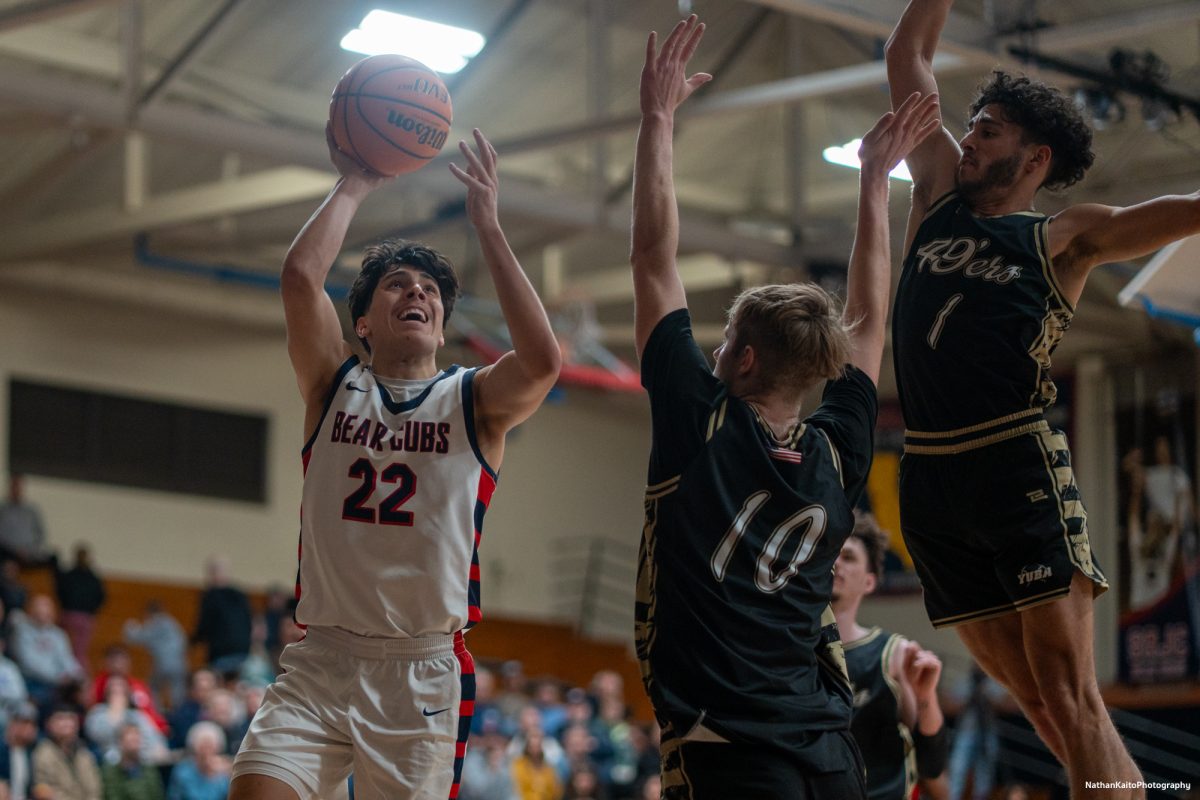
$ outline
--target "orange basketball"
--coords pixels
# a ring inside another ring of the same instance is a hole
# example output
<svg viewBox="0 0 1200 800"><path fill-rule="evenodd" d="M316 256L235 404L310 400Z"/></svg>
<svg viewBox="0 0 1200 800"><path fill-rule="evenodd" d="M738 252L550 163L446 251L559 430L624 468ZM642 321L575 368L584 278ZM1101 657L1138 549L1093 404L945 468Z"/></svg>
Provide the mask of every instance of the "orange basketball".
<svg viewBox="0 0 1200 800"><path fill-rule="evenodd" d="M437 73L414 59L398 55L385 54L366 58L354 65L339 81L331 98L330 119L334 140L338 147L368 169L382 175L393 176L415 171L425 165L439 153L447 139L452 119L451 101L447 88Z"/></svg>

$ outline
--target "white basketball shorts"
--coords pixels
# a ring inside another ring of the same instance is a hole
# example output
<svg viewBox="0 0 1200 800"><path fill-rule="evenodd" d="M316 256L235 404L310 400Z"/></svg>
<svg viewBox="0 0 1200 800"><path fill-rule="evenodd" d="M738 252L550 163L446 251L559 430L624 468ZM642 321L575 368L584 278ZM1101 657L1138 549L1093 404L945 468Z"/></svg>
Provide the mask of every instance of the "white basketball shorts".
<svg viewBox="0 0 1200 800"><path fill-rule="evenodd" d="M460 634L412 639L365 638L336 628L311 627L303 641L287 646L280 659L284 672L268 690L237 755L232 776L252 773L273 777L289 785L304 800L343 795L346 778L353 772L355 800L445 800L456 797L474 700L474 665Z"/></svg>

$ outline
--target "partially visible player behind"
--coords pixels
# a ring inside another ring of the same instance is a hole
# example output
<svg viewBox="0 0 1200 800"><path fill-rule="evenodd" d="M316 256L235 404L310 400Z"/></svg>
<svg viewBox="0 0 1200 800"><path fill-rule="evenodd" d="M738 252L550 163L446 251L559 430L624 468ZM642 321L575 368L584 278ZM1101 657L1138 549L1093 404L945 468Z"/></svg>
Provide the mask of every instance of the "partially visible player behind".
<svg viewBox="0 0 1200 800"><path fill-rule="evenodd" d="M863 798L863 767L849 730L849 686L829 603L834 561L853 524L852 507L863 490L872 456L877 405L876 392L891 279L887 215L888 171L936 125L936 98L913 96L895 114L887 113L863 139L860 208L844 313L829 294L813 284L765 286L747 290L735 300L713 371L693 339L684 288L677 269L678 215L673 185L672 138L675 108L711 77L684 73L704 31L694 16L678 24L658 50L656 34L650 34L641 79L641 120L635 166L632 261L635 296L635 333L643 383L649 393L653 431L637 592L637 645L644 681L663 731L662 780L665 798ZM800 402L808 390L828 380L822 404L805 420Z"/></svg>
<svg viewBox="0 0 1200 800"><path fill-rule="evenodd" d="M308 629L304 640L287 648L280 660L286 673L270 688L237 756L230 800L301 800L331 796L353 770L358 797L437 800L456 796L474 692L473 665L462 632L480 619L477 544L503 455L506 432L535 412L558 376L559 349L543 307L507 243L498 222L496 152L479 131L475 132L476 153L462 143L467 169L450 168L467 189L467 212L475 228L515 347L495 363L478 369L438 368L436 359L458 291L458 279L446 259L430 248L412 242L384 241L368 249L349 298L353 330L370 358L365 364L352 354L324 284L359 205L387 180L366 173L332 144L329 151L340 176L333 190L299 233L286 258L281 277L289 353L305 405L304 483L296 619Z"/></svg>
<svg viewBox="0 0 1200 800"><path fill-rule="evenodd" d="M843 545L834 566L832 607L843 644L850 681L854 692L851 731L857 741L866 767L867 789L869 800L909 800L917 780L934 780L944 772L948 754L947 733L936 689L942 666L936 655L910 640L877 627L865 628L856 619L862 600L879 588L888 538L870 513L855 511L855 526Z"/></svg>

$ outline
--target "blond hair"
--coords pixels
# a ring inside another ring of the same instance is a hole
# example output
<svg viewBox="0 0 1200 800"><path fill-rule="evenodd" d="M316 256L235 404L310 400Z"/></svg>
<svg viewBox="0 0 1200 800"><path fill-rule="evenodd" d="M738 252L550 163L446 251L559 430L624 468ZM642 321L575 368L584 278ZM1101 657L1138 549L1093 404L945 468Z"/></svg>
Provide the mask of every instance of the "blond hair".
<svg viewBox="0 0 1200 800"><path fill-rule="evenodd" d="M813 283L768 285L745 290L735 299L728 316L736 346L752 346L758 362L757 376L763 390L781 390L800 395L820 381L840 377L850 357L850 327L843 321L841 303L828 292Z"/></svg>

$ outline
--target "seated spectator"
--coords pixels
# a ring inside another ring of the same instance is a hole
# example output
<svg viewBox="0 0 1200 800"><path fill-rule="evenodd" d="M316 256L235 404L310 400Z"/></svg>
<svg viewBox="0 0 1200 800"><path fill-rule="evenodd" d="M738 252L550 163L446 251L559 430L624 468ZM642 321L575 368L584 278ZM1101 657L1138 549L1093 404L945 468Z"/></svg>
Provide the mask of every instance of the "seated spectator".
<svg viewBox="0 0 1200 800"><path fill-rule="evenodd" d="M104 800L164 800L165 793L161 775L157 768L143 760L142 728L135 724L127 724L119 730L117 757L113 762L105 764L101 770L101 776Z"/></svg>
<svg viewBox="0 0 1200 800"><path fill-rule="evenodd" d="M475 676L476 692L474 711L471 721L471 735L482 735L486 731L500 733L501 714L495 703L495 675L489 668L477 663Z"/></svg>
<svg viewBox="0 0 1200 800"><path fill-rule="evenodd" d="M201 668L192 673L187 698L173 710L170 719L170 744L173 749L181 749L185 746L187 734L194 724L202 719L205 705L210 694L217 688L217 676L211 669Z"/></svg>
<svg viewBox="0 0 1200 800"><path fill-rule="evenodd" d="M248 599L242 591L229 583L229 562L227 558L215 556L209 560L206 570L206 588L200 598L197 626L191 640L207 644L207 663L218 674L237 673L250 650L252 615Z"/></svg>
<svg viewBox="0 0 1200 800"><path fill-rule="evenodd" d="M6 727L11 711L25 703L28 699L28 692L24 678L17 664L6 656L7 645L4 638L0 636L0 729Z"/></svg>
<svg viewBox="0 0 1200 800"><path fill-rule="evenodd" d="M90 671L89 653L95 627L96 614L105 603L106 593L103 582L93 569L91 550L86 544L77 544L75 550L73 567L67 571L61 568L57 554L51 554L50 558L55 577L55 587L60 609L60 624L68 635L76 659L86 671Z"/></svg>
<svg viewBox="0 0 1200 800"><path fill-rule="evenodd" d="M274 682L276 676L275 665L266 646L266 632L265 623L262 618L255 618L251 627L251 640L250 651L238 670L238 682L242 684L250 684L265 687Z"/></svg>
<svg viewBox="0 0 1200 800"><path fill-rule="evenodd" d="M583 766L573 770L568 779L564 795L564 800L608 800L609 795L601 783L597 772L589 767Z"/></svg>
<svg viewBox="0 0 1200 800"><path fill-rule="evenodd" d="M494 723L491 729L480 734L472 734L463 764L461 776L459 800L515 800L510 761L506 752L507 741L495 728Z"/></svg>
<svg viewBox="0 0 1200 800"><path fill-rule="evenodd" d="M71 707L58 706L52 709L46 721L46 737L35 746L32 757L34 784L43 784L52 791L54 800L101 800L101 780L98 766L92 753L79 739L80 720L78 716Z"/></svg>
<svg viewBox="0 0 1200 800"><path fill-rule="evenodd" d="M168 786L167 800L225 800L230 784L231 760L223 754L226 749L225 737L219 726L212 722L202 721L195 724L186 736L188 755L173 768Z"/></svg>
<svg viewBox="0 0 1200 800"><path fill-rule="evenodd" d="M39 717L37 709L32 703L26 702L11 709L0 749L0 780L8 785L11 800L29 800L34 794L32 752L38 737L38 727Z"/></svg>
<svg viewBox="0 0 1200 800"><path fill-rule="evenodd" d="M244 712L244 707L233 692L222 688L217 688L210 692L204 706L202 716L205 720L215 723L222 730L224 747L223 754L232 756L236 754L236 749L240 744L248 727Z"/></svg>
<svg viewBox="0 0 1200 800"><path fill-rule="evenodd" d="M151 600L146 605L144 617L141 622L131 619L126 621L123 630L124 640L128 643L143 646L149 651L152 661L150 688L159 702L159 707L174 709L185 700L187 676L187 637L180 623L164 609L159 601Z"/></svg>
<svg viewBox="0 0 1200 800"><path fill-rule="evenodd" d="M54 624L55 608L52 599L44 594L36 594L30 600L28 613L13 611L13 635L12 642L15 659L26 679L27 688L32 699L41 706L50 703L58 689L83 678L85 672L74 657L66 633Z"/></svg>
<svg viewBox="0 0 1200 800"><path fill-rule="evenodd" d="M539 727L528 731L520 751L512 764L513 781L519 800L563 800L563 785L557 770L547 762L543 748L544 736Z"/></svg>
<svg viewBox="0 0 1200 800"><path fill-rule="evenodd" d="M49 554L46 546L44 529L39 509L25 499L23 476L13 472L10 476L8 499L0 504L0 552L7 558L15 559L23 565L40 565L47 562Z"/></svg>
<svg viewBox="0 0 1200 800"><path fill-rule="evenodd" d="M543 729L547 736L558 739L567 722L567 715L564 703L561 682L554 678L544 677L534 682L533 689L533 702L541 714Z"/></svg>
<svg viewBox="0 0 1200 800"><path fill-rule="evenodd" d="M568 771L565 754L559 742L552 738L546 737L541 722L541 715L537 708L531 704L527 704L518 714L518 731L509 743L508 754L515 759L524 748L526 741L536 734L539 741L539 750L545 760L556 772L561 782L565 782Z"/></svg>
<svg viewBox="0 0 1200 800"><path fill-rule="evenodd" d="M601 771L604 776L603 783L608 784L607 775L608 764L601 764L593 757L597 747L597 742L583 723L572 723L563 730L560 739L564 755L563 772L559 774L567 781L572 773L583 771Z"/></svg>
<svg viewBox="0 0 1200 800"><path fill-rule="evenodd" d="M132 704L128 682L120 675L110 675L106 683L104 701L96 704L87 712L84 725L85 735L106 763L115 763L122 757L120 737L121 731L130 726L137 728L142 749L139 762L154 765L166 763L168 755L166 739L146 713Z"/></svg>
<svg viewBox="0 0 1200 800"><path fill-rule="evenodd" d="M501 716L500 732L506 736L516 735L519 725L519 717L522 709L529 705L530 699L527 692L527 684L521 661L510 660L503 663L500 668L501 689L494 699L494 703Z"/></svg>
<svg viewBox="0 0 1200 800"><path fill-rule="evenodd" d="M150 687L140 679L132 675L132 660L128 649L122 644L110 644L104 651L103 668L94 681L91 703L101 702L105 696L107 683L110 677L119 677L124 679L128 686L131 704L149 716L158 730L165 734L168 730L168 723L156 706Z"/></svg>

